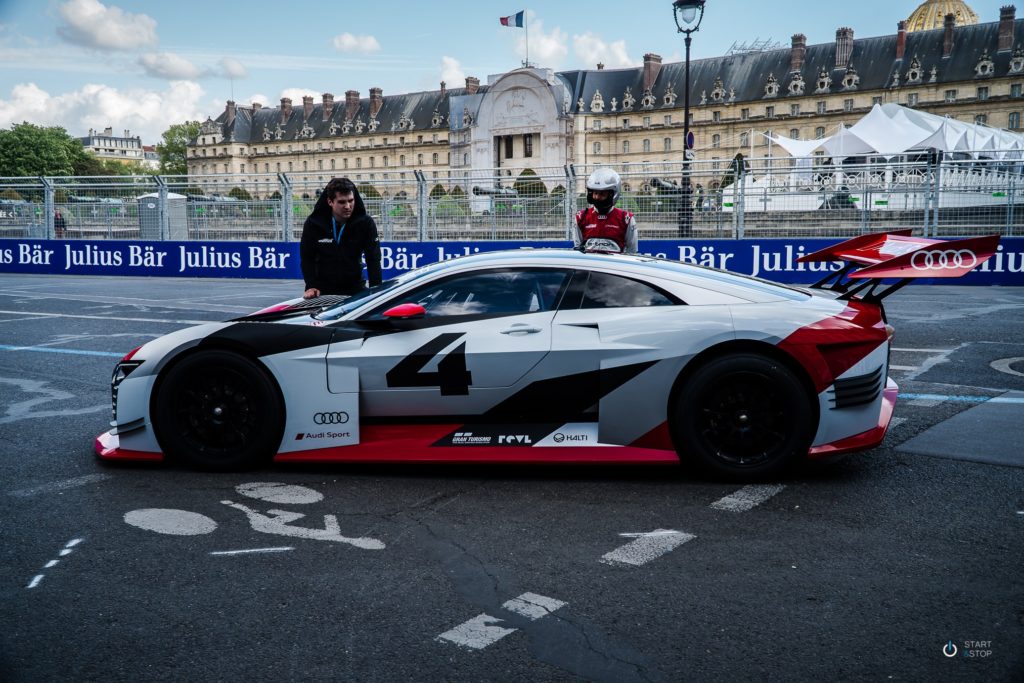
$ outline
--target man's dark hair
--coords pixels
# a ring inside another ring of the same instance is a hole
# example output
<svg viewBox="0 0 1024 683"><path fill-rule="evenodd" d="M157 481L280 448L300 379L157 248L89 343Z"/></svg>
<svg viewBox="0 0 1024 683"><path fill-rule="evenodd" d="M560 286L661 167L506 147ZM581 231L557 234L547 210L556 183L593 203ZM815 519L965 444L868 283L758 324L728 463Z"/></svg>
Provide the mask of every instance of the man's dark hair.
<svg viewBox="0 0 1024 683"><path fill-rule="evenodd" d="M356 190L355 184L347 178L343 177L338 177L330 179L323 191L327 201L335 200L336 195L343 194L355 194Z"/></svg>

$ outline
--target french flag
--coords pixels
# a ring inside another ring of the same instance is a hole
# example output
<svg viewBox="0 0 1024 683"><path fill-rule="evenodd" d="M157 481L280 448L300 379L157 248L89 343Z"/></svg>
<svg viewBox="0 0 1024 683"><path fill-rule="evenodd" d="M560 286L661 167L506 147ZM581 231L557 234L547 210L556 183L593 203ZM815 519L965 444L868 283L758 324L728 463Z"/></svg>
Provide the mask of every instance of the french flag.
<svg viewBox="0 0 1024 683"><path fill-rule="evenodd" d="M512 15L500 18L501 25L508 27L524 27L524 18L525 10Z"/></svg>

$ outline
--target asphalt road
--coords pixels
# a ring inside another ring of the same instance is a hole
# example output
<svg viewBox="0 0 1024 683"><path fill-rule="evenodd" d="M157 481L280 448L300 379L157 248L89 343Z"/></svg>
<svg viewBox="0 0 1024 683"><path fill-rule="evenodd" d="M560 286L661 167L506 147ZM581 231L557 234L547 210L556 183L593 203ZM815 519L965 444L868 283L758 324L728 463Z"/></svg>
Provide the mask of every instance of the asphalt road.
<svg viewBox="0 0 1024 683"><path fill-rule="evenodd" d="M834 680L1018 681L1024 679L1024 470L1019 424L1023 421L1024 291L1014 289L910 286L893 297L887 311L897 329L894 376L904 394L885 445L825 470L803 471L775 485L752 488L679 476L674 468L374 466L277 467L243 474L196 473L164 466L104 466L93 458L92 441L109 421L109 373L119 356L145 341L197 321L225 319L295 295L298 283L0 275L0 676L4 681L81 680L641 681ZM972 444L1003 456L1005 464L974 462Z"/></svg>

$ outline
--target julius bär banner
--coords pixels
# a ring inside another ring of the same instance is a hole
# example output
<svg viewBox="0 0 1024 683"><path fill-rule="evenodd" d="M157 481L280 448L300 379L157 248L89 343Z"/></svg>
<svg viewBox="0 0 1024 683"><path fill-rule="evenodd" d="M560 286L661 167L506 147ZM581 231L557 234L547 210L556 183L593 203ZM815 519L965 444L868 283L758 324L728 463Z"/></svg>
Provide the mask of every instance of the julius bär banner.
<svg viewBox="0 0 1024 683"><path fill-rule="evenodd" d="M15 273L142 276L301 279L298 242L167 242L0 239L0 272ZM784 283L809 284L842 267L839 262L797 263L798 257L840 242L843 238L827 239L782 238L739 240L640 240L640 253L726 270ZM534 241L509 241L453 242L390 242L381 244L384 278L435 262L479 252L526 248L545 249L570 247L568 242ZM1024 285L1024 238L1003 237L994 257L963 278L926 280L933 283L985 285Z"/></svg>

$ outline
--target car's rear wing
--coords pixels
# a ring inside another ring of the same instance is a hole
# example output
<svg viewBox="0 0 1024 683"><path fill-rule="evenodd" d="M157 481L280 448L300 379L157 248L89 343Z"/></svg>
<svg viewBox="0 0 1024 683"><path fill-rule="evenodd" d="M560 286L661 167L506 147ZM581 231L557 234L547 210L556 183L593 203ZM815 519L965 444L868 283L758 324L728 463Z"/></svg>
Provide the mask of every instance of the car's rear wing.
<svg viewBox="0 0 1024 683"><path fill-rule="evenodd" d="M961 277L989 259L997 249L999 241L998 235L949 240L939 240L912 236L912 229L862 235L798 258L797 262L843 261L843 267L811 285L816 288L839 292L842 299L856 299L877 303L916 278L948 278ZM883 280L891 281L883 286Z"/></svg>

